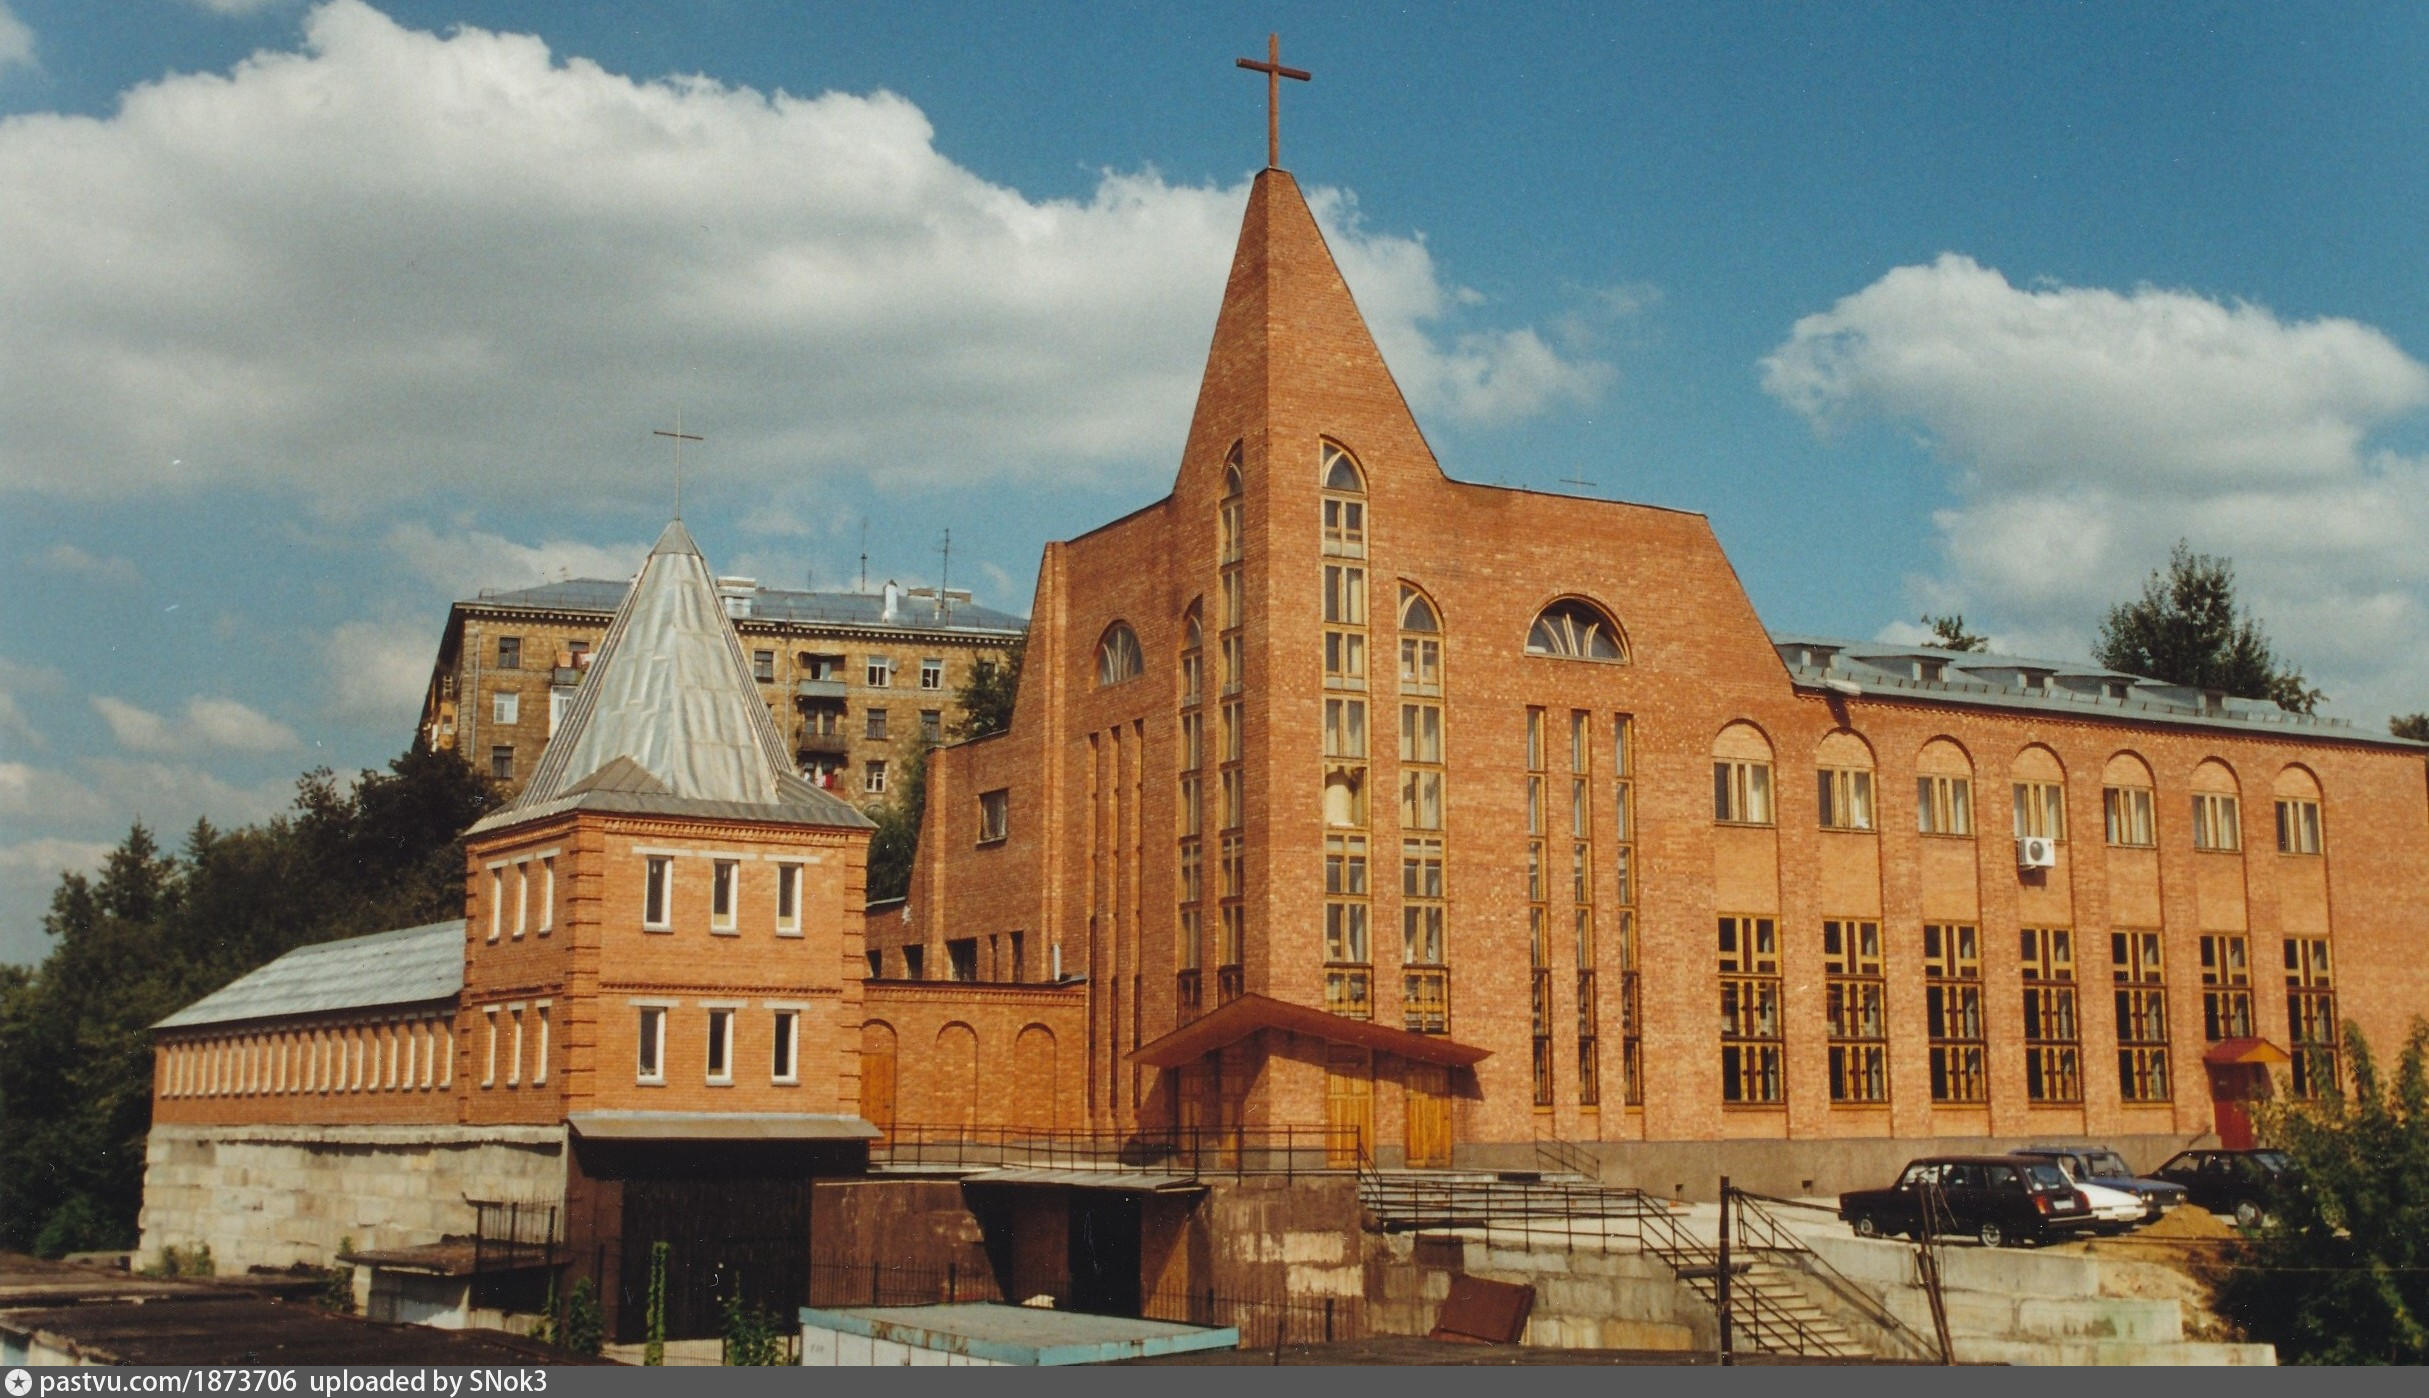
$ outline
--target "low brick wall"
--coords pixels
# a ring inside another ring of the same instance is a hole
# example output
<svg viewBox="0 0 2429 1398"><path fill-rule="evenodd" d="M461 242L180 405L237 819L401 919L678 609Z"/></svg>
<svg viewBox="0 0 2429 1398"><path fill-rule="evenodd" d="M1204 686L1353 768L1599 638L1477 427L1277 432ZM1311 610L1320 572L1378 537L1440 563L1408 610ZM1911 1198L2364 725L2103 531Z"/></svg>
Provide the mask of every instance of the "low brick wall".
<svg viewBox="0 0 2429 1398"><path fill-rule="evenodd" d="M361 1249L412 1246L474 1231L472 1200L558 1203L565 1189L565 1133L562 1127L159 1125L149 1134L139 1250L147 1261L166 1248L207 1244L222 1274L255 1266L329 1265L348 1240Z"/></svg>

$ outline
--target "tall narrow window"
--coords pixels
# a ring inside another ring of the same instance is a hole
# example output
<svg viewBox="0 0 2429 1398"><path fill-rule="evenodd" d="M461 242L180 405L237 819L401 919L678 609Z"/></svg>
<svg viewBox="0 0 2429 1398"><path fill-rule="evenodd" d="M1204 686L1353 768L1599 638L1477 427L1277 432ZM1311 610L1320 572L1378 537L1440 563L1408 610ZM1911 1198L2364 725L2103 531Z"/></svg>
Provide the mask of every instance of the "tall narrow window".
<svg viewBox="0 0 2429 1398"><path fill-rule="evenodd" d="M553 931L555 895L556 891L556 859L552 856L541 859L541 887L537 931L541 936Z"/></svg>
<svg viewBox="0 0 2429 1398"><path fill-rule="evenodd" d="M508 1007L508 1013L511 1024L511 1041L506 1084L511 1087L520 1084L525 1040L525 1006L519 1002ZM393 1055L390 1062L393 1073Z"/></svg>
<svg viewBox="0 0 2429 1398"><path fill-rule="evenodd" d="M1204 1000L1205 908L1203 873L1203 772L1206 756L1203 631L1199 607L1194 602L1185 614L1179 676L1177 830L1176 1005L1184 1022L1193 1017Z"/></svg>
<svg viewBox="0 0 2429 1398"><path fill-rule="evenodd" d="M707 1012L706 1065L706 1080L715 1084L730 1083L732 1079L732 1062L731 1055L734 1012L730 1009L711 1009Z"/></svg>
<svg viewBox="0 0 2429 1398"><path fill-rule="evenodd" d="M1574 934L1577 1098L1581 1107L1599 1107L1601 1098L1598 929L1593 864L1593 811L1599 803L1594 798L1591 712L1577 709L1570 713L1568 725L1569 810L1571 909Z"/></svg>
<svg viewBox="0 0 2429 1398"><path fill-rule="evenodd" d="M1322 552L1328 555L1361 558L1366 555L1365 504L1362 498L1365 488L1364 478L1353 458L1341 447L1326 441L1321 450L1322 492Z"/></svg>
<svg viewBox="0 0 2429 1398"><path fill-rule="evenodd" d="M1718 919L1722 1040L1721 1045L1723 1101L1735 1105L1775 1105L1785 1102L1783 1023L1781 1013L1781 984L1774 918L1725 916Z"/></svg>
<svg viewBox="0 0 2429 1398"><path fill-rule="evenodd" d="M1926 924L1923 929L1927 1017L1932 1101L1945 1104L1979 1104L1987 1101L1986 1050L1982 996L1982 972L1977 929L1972 925Z"/></svg>
<svg viewBox="0 0 2429 1398"><path fill-rule="evenodd" d="M2290 1079L2293 1096L2316 1099L2337 1090L2340 1080L2340 1042L2327 937L2300 936L2283 939L2288 1026L2293 1052Z"/></svg>
<svg viewBox="0 0 2429 1398"><path fill-rule="evenodd" d="M1613 826L1616 840L1613 850L1616 895L1617 964L1620 974L1621 1057L1624 1100L1629 1107L1643 1106L1642 1025L1640 1002L1640 981L1634 905L1637 899L1634 852L1632 721L1628 715L1616 715L1613 722L1612 762L1614 774Z"/></svg>
<svg viewBox="0 0 2429 1398"><path fill-rule="evenodd" d="M530 864L528 860L517 860L515 867L515 897L513 937L518 940L525 935L530 918L531 892Z"/></svg>
<svg viewBox="0 0 2429 1398"><path fill-rule="evenodd" d="M717 931L730 932L736 930L739 870L739 864L736 860L712 860L712 888L711 929Z"/></svg>
<svg viewBox="0 0 2429 1398"><path fill-rule="evenodd" d="M1555 1100L1550 910L1546 868L1548 857L1546 805L1546 711L1531 707L1526 710L1527 822L1526 870L1529 932L1531 1019L1534 1107L1550 1108Z"/></svg>
<svg viewBox="0 0 2429 1398"><path fill-rule="evenodd" d="M796 1010L784 1009L775 1012L772 1019L772 1053L771 1076L773 1083L792 1084L799 1082L798 1059L798 1027L800 1015Z"/></svg>
<svg viewBox="0 0 2429 1398"><path fill-rule="evenodd" d="M495 942L500 939L504 922L505 887L503 865L491 866L488 886L490 915L487 936L488 941Z"/></svg>
<svg viewBox="0 0 2429 1398"><path fill-rule="evenodd" d="M2024 984L2023 995L2027 1098L2036 1103L2074 1103L2082 1100L2078 1017L2072 937L2068 929L2024 928L2019 935Z"/></svg>
<svg viewBox="0 0 2429 1398"><path fill-rule="evenodd" d="M1369 943L1368 860L1367 838L1362 835L1329 835L1325 845L1325 904L1326 1008L1334 1013L1360 1019L1371 1018L1371 955Z"/></svg>
<svg viewBox="0 0 2429 1398"><path fill-rule="evenodd" d="M801 906L803 866L795 863L779 863L775 866L776 882L776 900L775 929L779 935L798 935L801 930Z"/></svg>
<svg viewBox="0 0 2429 1398"><path fill-rule="evenodd" d="M533 1007L536 1029L536 1044L531 1082L535 1087L547 1084L549 1068L551 1013L552 1004L548 1001L539 1001ZM425 1065L423 1086L428 1087L428 1071Z"/></svg>
<svg viewBox="0 0 2429 1398"><path fill-rule="evenodd" d="M1449 1033L1446 933L1448 914L1442 829L1447 776L1443 732L1440 617L1428 598L1405 583L1400 590L1400 760L1401 768L1403 1025L1413 1033Z"/></svg>
<svg viewBox="0 0 2429 1398"><path fill-rule="evenodd" d="M2205 1039L2215 1044L2227 1039L2255 1037L2248 938L2240 935L2212 934L2200 938Z"/></svg>
<svg viewBox="0 0 2429 1398"><path fill-rule="evenodd" d="M483 1006L485 1033L484 1068L481 1085L484 1089L496 1085L499 1044L499 1005ZM358 1059L354 1086L358 1089L361 1085L360 1060Z"/></svg>
<svg viewBox="0 0 2429 1398"><path fill-rule="evenodd" d="M1831 1101L1844 1104L1879 1104L1888 1101L1885 984L1879 923L1872 920L1836 919L1823 922L1827 1017L1829 1022L1829 1066Z"/></svg>
<svg viewBox="0 0 2429 1398"><path fill-rule="evenodd" d="M639 1009L637 1019L637 1081L646 1084L664 1083L664 1042L667 1011L661 1007L644 1007Z"/></svg>
<svg viewBox="0 0 2429 1398"><path fill-rule="evenodd" d="M2118 931L2111 934L2112 975L2114 983L2120 1090L2122 1100L2133 1102L2165 1102L2171 1095L2166 999L2161 933L2154 931Z"/></svg>
<svg viewBox="0 0 2429 1398"><path fill-rule="evenodd" d="M2323 848L2319 802L2307 799L2280 799L2275 802L2275 813L2278 851L2282 854L2315 855L2320 854Z"/></svg>
<svg viewBox="0 0 2429 1398"><path fill-rule="evenodd" d="M1217 767L1220 899L1217 907L1216 1002L1225 1004L1245 993L1244 961L1246 926L1244 837L1238 833L1244 826L1246 800L1245 705L1237 696L1244 692L1246 679L1244 539L1244 465L1241 445L1234 443L1224 466L1222 498L1218 507L1218 682L1220 697Z"/></svg>
<svg viewBox="0 0 2429 1398"><path fill-rule="evenodd" d="M647 856L645 860L645 878L643 922L644 929L665 930L671 928L671 889L673 859L667 856Z"/></svg>

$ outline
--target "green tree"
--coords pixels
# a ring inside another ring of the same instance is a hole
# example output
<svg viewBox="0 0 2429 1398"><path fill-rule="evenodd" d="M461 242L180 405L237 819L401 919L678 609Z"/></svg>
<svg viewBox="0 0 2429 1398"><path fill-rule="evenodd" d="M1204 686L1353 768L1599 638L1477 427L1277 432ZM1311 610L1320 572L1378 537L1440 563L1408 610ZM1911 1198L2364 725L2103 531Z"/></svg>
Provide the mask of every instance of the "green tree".
<svg viewBox="0 0 2429 1398"><path fill-rule="evenodd" d="M2389 729L2392 736L2422 742L2429 742L2429 712L2417 712L2412 714L2390 717Z"/></svg>
<svg viewBox="0 0 2429 1398"><path fill-rule="evenodd" d="M652 1243L648 1273L645 1312L645 1339L643 1365L661 1367L664 1363L666 1308L666 1278L670 1244L664 1240Z"/></svg>
<svg viewBox="0 0 2429 1398"><path fill-rule="evenodd" d="M877 825L870 842L865 897L874 902L908 895L924 815L927 766L931 749L924 741L913 739L907 756L898 755L893 765L888 800L866 812Z"/></svg>
<svg viewBox="0 0 2429 1398"><path fill-rule="evenodd" d="M581 1278L575 1282L567 1297L561 1347L583 1355L597 1356L603 1351L605 1333L604 1316L590 1278Z"/></svg>
<svg viewBox="0 0 2429 1398"><path fill-rule="evenodd" d="M1932 644L1939 649L1962 652L1979 652L1988 650L1989 642L1987 636L1967 631L1961 612L1945 615L1925 614L1919 621L1932 632Z"/></svg>
<svg viewBox="0 0 2429 1398"><path fill-rule="evenodd" d="M2325 694L2308 686L2300 669L2281 664L2256 620L2236 606L2232 566L2227 559L2192 552L2186 542L2178 541L2164 573L2155 570L2146 581L2140 597L2112 608L2103 622L2095 659L2110 669L2192 687L2220 690L2239 697L2268 698L2295 712L2312 713Z"/></svg>
<svg viewBox="0 0 2429 1398"><path fill-rule="evenodd" d="M981 657L974 663L968 679L955 694L961 714L952 731L956 740L982 737L1008 730L1012 719L1025 655L1025 636L996 656Z"/></svg>
<svg viewBox="0 0 2429 1398"><path fill-rule="evenodd" d="M2265 1142L2285 1150L2299 1183L2278 1193L2269 1221L2230 1258L2218 1289L2219 1311L2254 1339L2274 1344L2282 1361L2337 1364L2372 1363L2416 1365L2429 1361L2429 1024L2416 1018L2391 1082L2383 1079L2359 1030L2346 1024L2352 1094L2313 1104L2269 1104L2256 1123Z"/></svg>
<svg viewBox="0 0 2429 1398"><path fill-rule="evenodd" d="M152 1023L279 955L309 943L462 915L462 830L496 803L495 790L456 755L417 748L342 789L325 769L299 779L294 809L260 825L227 832L198 820L175 855L164 851L149 828L137 823L95 876L63 874L43 923L50 945L39 967L0 970L0 1247L57 1251L133 1246L151 1104Z"/></svg>
<svg viewBox="0 0 2429 1398"><path fill-rule="evenodd" d="M783 1347L773 1319L763 1307L742 1301L739 1277L722 1303L722 1335L724 1364L738 1367L768 1367L783 1364Z"/></svg>

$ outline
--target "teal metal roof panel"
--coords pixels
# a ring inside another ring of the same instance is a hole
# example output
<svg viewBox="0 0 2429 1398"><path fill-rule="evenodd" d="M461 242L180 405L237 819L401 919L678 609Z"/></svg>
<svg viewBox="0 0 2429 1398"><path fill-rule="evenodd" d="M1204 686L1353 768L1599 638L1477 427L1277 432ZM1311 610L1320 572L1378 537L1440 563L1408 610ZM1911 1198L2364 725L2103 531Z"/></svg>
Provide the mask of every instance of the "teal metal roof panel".
<svg viewBox="0 0 2429 1398"><path fill-rule="evenodd" d="M799 1308L801 1325L891 1341L918 1349L962 1355L1009 1365L1068 1366L1215 1349L1238 1348L1237 1327L1203 1327L1172 1322L982 1302L899 1307Z"/></svg>
<svg viewBox="0 0 2429 1398"><path fill-rule="evenodd" d="M457 996L463 986L466 922L458 919L307 946L291 951L156 1023L154 1029L170 1029L435 1001Z"/></svg>

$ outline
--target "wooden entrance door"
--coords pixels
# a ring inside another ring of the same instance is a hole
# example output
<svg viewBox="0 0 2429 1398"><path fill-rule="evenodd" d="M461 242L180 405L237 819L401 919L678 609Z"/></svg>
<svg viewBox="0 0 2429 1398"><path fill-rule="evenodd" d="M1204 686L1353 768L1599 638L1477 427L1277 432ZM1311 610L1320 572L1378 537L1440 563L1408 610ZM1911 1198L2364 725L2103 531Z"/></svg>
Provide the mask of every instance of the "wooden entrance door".
<svg viewBox="0 0 2429 1398"><path fill-rule="evenodd" d="M1327 1116L1326 1163L1329 1168L1352 1168L1361 1162L1373 1140L1371 1053L1365 1049L1334 1045L1328 1047L1327 1074Z"/></svg>
<svg viewBox="0 0 2429 1398"><path fill-rule="evenodd" d="M1410 1168L1447 1168L1452 1160L1451 1103L1447 1069L1439 1065L1409 1064L1406 1071L1405 1108L1405 1135L1406 1165Z"/></svg>

